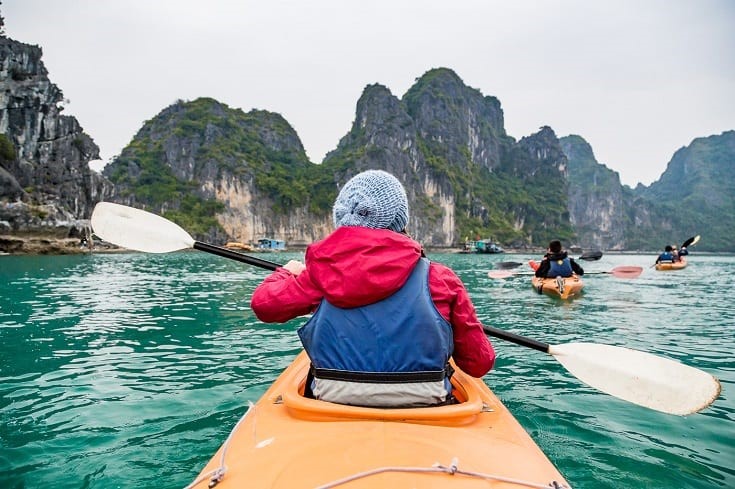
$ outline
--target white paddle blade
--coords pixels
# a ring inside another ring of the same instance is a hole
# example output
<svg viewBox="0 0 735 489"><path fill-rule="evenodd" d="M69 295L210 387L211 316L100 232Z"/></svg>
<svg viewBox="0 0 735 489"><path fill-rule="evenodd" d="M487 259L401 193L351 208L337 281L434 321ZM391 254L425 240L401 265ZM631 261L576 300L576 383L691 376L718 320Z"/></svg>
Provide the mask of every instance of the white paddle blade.
<svg viewBox="0 0 735 489"><path fill-rule="evenodd" d="M570 343L550 346L549 351L568 371L585 383L606 393L627 401L662 412L678 415L686 415L702 410L711 404L720 394L720 383L715 377L703 371L670 359L631 349L602 344L586 343Z"/></svg>
<svg viewBox="0 0 735 489"><path fill-rule="evenodd" d="M614 268L609 272L616 277L621 278L636 278L642 274L643 268L639 266L619 266Z"/></svg>
<svg viewBox="0 0 735 489"><path fill-rule="evenodd" d="M193 247L194 239L178 225L160 216L138 209L122 205L106 202L101 202L96 205L91 217L91 223L94 234L105 241L127 249L153 253L164 253Z"/></svg>
<svg viewBox="0 0 735 489"><path fill-rule="evenodd" d="M503 279L508 278L514 275L514 273L508 270L492 270L488 272L488 277L494 279Z"/></svg>

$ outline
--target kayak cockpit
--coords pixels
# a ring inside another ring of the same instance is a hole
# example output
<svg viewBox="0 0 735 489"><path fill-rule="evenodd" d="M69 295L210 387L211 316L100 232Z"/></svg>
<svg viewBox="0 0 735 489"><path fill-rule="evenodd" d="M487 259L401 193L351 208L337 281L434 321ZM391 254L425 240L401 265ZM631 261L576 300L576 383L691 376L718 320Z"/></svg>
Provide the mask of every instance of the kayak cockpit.
<svg viewBox="0 0 735 489"><path fill-rule="evenodd" d="M303 350L255 404L251 406L190 488L216 487L222 489L246 487L278 489L315 488L375 489L386 487L421 487L425 489L480 489L490 487L502 489L569 487L563 477L502 403L480 379L473 378L456 369L452 380L459 403L445 406L401 409L356 407L316 400L303 396L310 362Z"/></svg>
<svg viewBox="0 0 735 489"><path fill-rule="evenodd" d="M390 420L445 425L459 425L469 423L480 413L492 411L491 400L483 398L477 384L483 380L471 378L455 367L455 372L452 377L453 393L458 402L450 405L418 408L378 408L344 405L312 399L304 396L304 391L309 365L308 359L303 352L296 360L291 371L286 373L284 380L284 388L280 393L278 402L283 402L292 417L306 420L319 421L353 420L357 419L386 421Z"/></svg>

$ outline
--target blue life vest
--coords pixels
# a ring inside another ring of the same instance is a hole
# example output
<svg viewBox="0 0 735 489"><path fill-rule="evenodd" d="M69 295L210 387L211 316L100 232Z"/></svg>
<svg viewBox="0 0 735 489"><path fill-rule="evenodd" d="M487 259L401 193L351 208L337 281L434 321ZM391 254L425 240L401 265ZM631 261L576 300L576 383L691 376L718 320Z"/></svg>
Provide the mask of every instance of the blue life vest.
<svg viewBox="0 0 735 489"><path fill-rule="evenodd" d="M559 276L564 277L571 277L573 274L573 270L571 266L570 260L567 256L562 259L553 259L550 256L549 260L550 266L549 270L546 275L548 277L555 277Z"/></svg>
<svg viewBox="0 0 735 489"><path fill-rule="evenodd" d="M661 254L660 254L658 258L657 262L673 262L674 258L673 253L669 252L665 252Z"/></svg>
<svg viewBox="0 0 735 489"><path fill-rule="evenodd" d="M312 390L317 399L344 404L377 407L414 407L435 405L445 402L451 392L449 359L454 349L452 326L441 316L432 300L428 283L429 261L422 257L414 268L405 284L392 295L378 302L360 307L345 309L334 306L324 299L312 317L297 331L311 361L314 380Z"/></svg>

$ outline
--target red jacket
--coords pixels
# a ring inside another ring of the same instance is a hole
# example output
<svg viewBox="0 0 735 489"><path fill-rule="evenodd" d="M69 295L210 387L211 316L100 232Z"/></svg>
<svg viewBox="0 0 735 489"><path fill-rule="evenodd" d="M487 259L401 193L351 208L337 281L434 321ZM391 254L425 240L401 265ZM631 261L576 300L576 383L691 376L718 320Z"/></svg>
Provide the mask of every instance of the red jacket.
<svg viewBox="0 0 735 489"><path fill-rule="evenodd" d="M388 230L379 230L360 227L340 227L325 239L308 246L305 259L306 269L296 277L284 268L279 268L264 280L255 290L251 302L252 309L260 320L267 322L284 322L296 317L312 313L324 298L335 306L346 308L370 304L390 296L404 284L421 255L421 246L408 236ZM462 282L450 268L432 261L429 271L429 284L431 296L439 312L453 327L454 350L453 357L458 367L473 377L482 377L493 367L496 353L484 332L469 296Z"/></svg>

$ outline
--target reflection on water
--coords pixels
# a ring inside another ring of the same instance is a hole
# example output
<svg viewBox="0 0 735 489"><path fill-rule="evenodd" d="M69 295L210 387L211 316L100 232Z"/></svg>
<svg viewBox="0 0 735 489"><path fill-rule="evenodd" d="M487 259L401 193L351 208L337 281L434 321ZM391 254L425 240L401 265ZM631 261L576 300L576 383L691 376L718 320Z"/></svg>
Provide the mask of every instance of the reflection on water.
<svg viewBox="0 0 735 489"><path fill-rule="evenodd" d="M58 257L0 257L0 354L0 484L5 487L182 487L189 482L224 440L251 400L255 402L301 348L295 333L299 321L277 326L260 324L248 308L251 291L269 272L202 253L191 252L162 255L126 254ZM587 271L605 271L619 265L640 265L645 272L636 280L617 279L609 275L588 275L583 297L567 303L534 293L523 266L512 279L492 280L487 275L494 261L526 261L533 256L435 254L432 258L452 266L466 284L481 319L488 324L552 344L586 341L626 346L670 357L712 372L722 380L723 392L713 407L695 416L677 417L653 412L597 392L574 379L550 356L494 339L499 356L496 368L485 379L575 487L606 488L631 487L734 487L732 448L735 437L735 404L729 392L735 382L735 314L730 304L734 257L692 255L688 269L659 273L649 268L655 256L605 255L601 261L582 263ZM270 259L282 263L302 255L284 253Z"/></svg>

